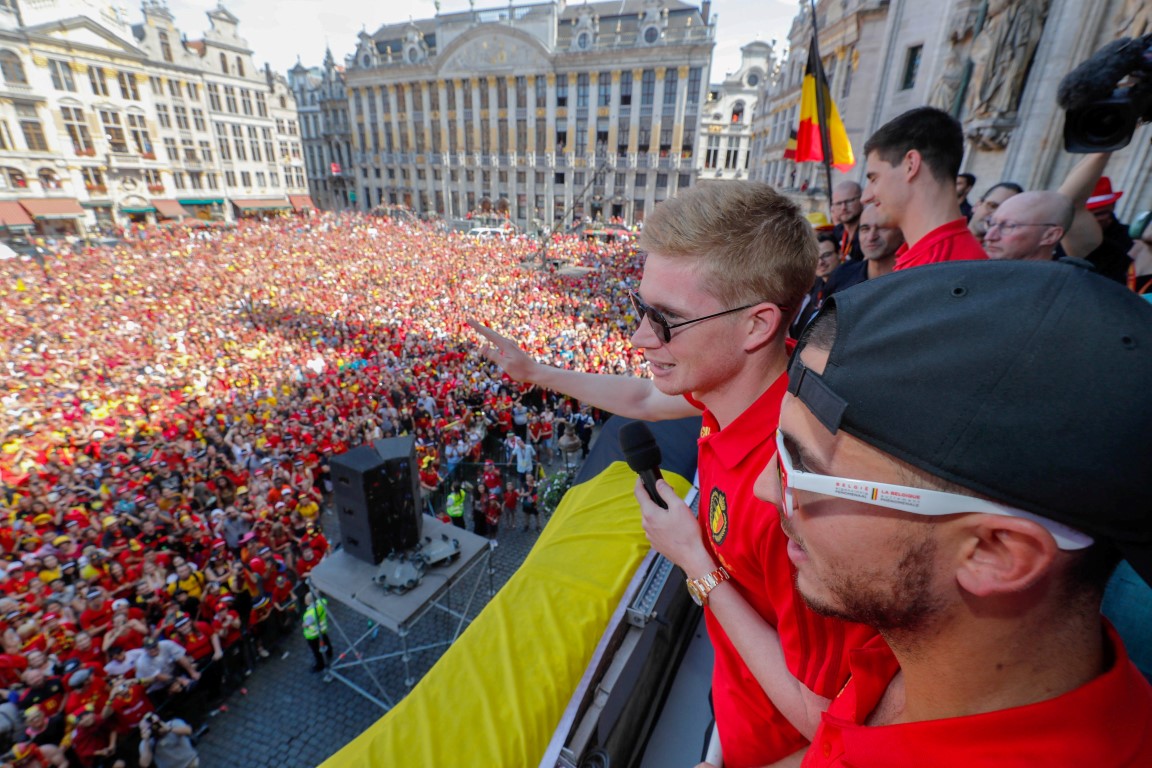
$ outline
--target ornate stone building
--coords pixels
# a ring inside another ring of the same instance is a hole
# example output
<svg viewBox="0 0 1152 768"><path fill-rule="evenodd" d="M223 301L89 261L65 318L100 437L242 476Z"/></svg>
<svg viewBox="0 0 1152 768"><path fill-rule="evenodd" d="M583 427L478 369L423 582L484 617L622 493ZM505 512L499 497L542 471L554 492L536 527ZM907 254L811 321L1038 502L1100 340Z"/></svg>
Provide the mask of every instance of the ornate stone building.
<svg viewBox="0 0 1152 768"><path fill-rule="evenodd" d="M701 179L731 179L747 177L752 147L753 116L759 96L776 66L774 50L772 44L756 41L741 47L741 64L735 72L727 74L722 82L711 87L701 118L701 136L702 144L697 163Z"/></svg>
<svg viewBox="0 0 1152 768"><path fill-rule="evenodd" d="M7 230L31 229L48 234L80 232L96 224L110 225L194 216L210 220L308 205L293 97L284 78L254 65L251 51L237 33L238 20L221 6L208 13L210 28L199 41L184 40L164 2L149 0L142 5L143 23L131 24L117 5L93 0L0 0L0 227Z"/></svg>
<svg viewBox="0 0 1152 768"><path fill-rule="evenodd" d="M353 185L351 132L348 117L348 105L343 66L337 65L329 49L321 67L306 68L299 62L289 73L289 82L296 98L303 143L309 187L313 198L323 210L342 210L355 205L355 189Z"/></svg>
<svg viewBox="0 0 1152 768"><path fill-rule="evenodd" d="M962 121L968 143L963 169L977 176L976 194L1001 180L1013 180L1030 189L1057 188L1079 156L1063 151L1063 114L1054 99L1059 81L1075 66L1112 39L1146 33L1152 26L1152 6L1133 0L954 0L930 4L901 0L822 0L816 4L821 50L839 108L857 154L858 166L844 176L834 172L834 178L863 179L862 142L885 121L910 108L930 103L952 112ZM811 18L805 1L792 27L790 52L757 115L755 174L788 190L821 185L816 164L794 164L782 158L788 128L796 124L791 105L798 102L798 89L811 33ZM1142 125L1130 145L1113 157L1107 170L1114 187L1126 193L1117 206L1121 218L1152 206L1152 129Z"/></svg>
<svg viewBox="0 0 1152 768"><path fill-rule="evenodd" d="M363 209L399 203L419 212L459 217L476 210L494 210L525 229L544 229L592 218L638 221L654 204L694 181L701 109L705 100L715 32L707 2L699 7L675 0L618 0L577 5L556 1L443 14L362 34L345 73L349 96L357 204Z"/></svg>

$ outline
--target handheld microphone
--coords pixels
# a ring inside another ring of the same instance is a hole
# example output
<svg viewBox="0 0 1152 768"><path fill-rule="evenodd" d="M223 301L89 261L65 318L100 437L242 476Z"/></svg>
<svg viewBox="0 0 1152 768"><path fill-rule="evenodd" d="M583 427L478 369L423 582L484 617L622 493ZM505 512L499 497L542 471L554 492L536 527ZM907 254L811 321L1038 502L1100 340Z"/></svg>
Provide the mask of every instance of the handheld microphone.
<svg viewBox="0 0 1152 768"><path fill-rule="evenodd" d="M650 499L662 508L667 509L667 505L657 491L656 483L661 477L660 470L661 452L647 424L639 421L633 421L622 426L619 431L619 444L629 467L638 474Z"/></svg>

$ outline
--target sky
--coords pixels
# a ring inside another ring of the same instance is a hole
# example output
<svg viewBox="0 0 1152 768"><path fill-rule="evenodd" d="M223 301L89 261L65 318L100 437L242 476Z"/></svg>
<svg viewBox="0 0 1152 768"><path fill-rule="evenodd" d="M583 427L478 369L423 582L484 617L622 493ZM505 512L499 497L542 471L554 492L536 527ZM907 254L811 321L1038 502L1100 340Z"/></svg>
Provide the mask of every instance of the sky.
<svg viewBox="0 0 1152 768"><path fill-rule="evenodd" d="M362 0L223 0L223 5L240 20L239 31L254 51L256 63L261 67L266 61L282 74L295 65L297 58L307 66L320 65L328 45L339 63L354 50L361 28L373 32L382 25L435 16L434 0L388 0L373 2ZM739 66L741 46L755 40L786 40L791 23L799 8L798 0L713 0L711 11L719 17L712 71L712 82L719 82L724 74L735 71ZM167 0L178 27L191 39L198 39L209 26L205 13L218 5L217 0ZM456 12L469 9L468 0L441 0L441 13ZM477 9L502 7L503 3L486 0L476 0Z"/></svg>

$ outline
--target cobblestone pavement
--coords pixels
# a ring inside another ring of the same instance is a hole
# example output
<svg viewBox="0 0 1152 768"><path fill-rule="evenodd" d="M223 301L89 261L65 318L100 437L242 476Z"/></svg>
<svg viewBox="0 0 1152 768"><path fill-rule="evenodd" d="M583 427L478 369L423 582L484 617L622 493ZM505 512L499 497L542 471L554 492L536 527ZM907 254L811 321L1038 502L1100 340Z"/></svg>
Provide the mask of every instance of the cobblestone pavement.
<svg viewBox="0 0 1152 768"><path fill-rule="evenodd" d="M320 764L385 714L383 709L338 681L324 682L323 675L310 673L312 656L297 626L270 658L259 663L244 687L225 702L225 709L206 720L209 729L198 742L202 768L311 768ZM498 591L518 568L540 535L534 531L513 530L502 522L499 543L492 555L493 587ZM442 611L430 611L413 629L408 640L412 648L450 637L457 622ZM331 635L338 652L348 646L338 637L341 629L353 638L372 628L370 622L337 602L329 602L334 621ZM398 659L385 659L372 666L393 704L406 692L404 666ZM362 645L368 656L400 651L400 639L383 629ZM433 665L444 648L414 652L410 670L417 680ZM469 615L475 616L487 601L487 576ZM375 693L376 689L361 671L348 676ZM336 520L326 516L325 529L336 532ZM457 587L462 590L471 586L471 575ZM463 606L463 596L454 604ZM482 566L473 572L479 576Z"/></svg>

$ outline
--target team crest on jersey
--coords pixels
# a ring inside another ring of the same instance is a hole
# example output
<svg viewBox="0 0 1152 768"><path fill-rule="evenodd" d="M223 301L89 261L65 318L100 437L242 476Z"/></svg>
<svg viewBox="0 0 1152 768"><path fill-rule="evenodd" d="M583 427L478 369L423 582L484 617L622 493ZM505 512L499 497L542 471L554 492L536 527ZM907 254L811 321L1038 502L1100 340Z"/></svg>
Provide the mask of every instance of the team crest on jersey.
<svg viewBox="0 0 1152 768"><path fill-rule="evenodd" d="M707 437L711 432L711 428L706 425L702 425L699 436L701 438Z"/></svg>
<svg viewBox="0 0 1152 768"><path fill-rule="evenodd" d="M726 496L721 490L713 488L709 504L708 518L710 534L714 543L718 545L722 544L726 537L729 525L728 516L728 506Z"/></svg>

